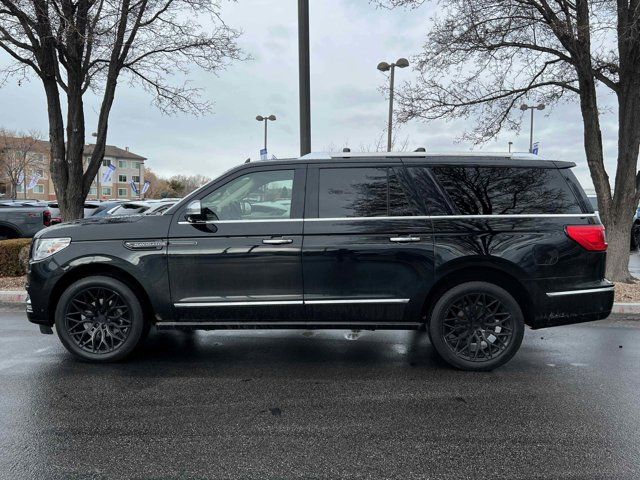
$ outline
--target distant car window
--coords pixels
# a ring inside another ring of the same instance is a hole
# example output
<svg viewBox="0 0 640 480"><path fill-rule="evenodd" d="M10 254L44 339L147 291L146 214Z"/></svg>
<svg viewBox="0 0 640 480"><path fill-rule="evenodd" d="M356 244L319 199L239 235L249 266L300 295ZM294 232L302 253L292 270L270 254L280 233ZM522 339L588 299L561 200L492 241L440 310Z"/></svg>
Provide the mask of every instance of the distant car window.
<svg viewBox="0 0 640 480"><path fill-rule="evenodd" d="M208 195L201 200L202 208L209 220L242 220L278 218L291 218L291 204L294 174L294 170L276 170L272 171L253 172L236 178Z"/></svg>
<svg viewBox="0 0 640 480"><path fill-rule="evenodd" d="M558 170L553 168L487 167L444 166L432 168L435 176L447 193L457 210L457 213L470 215L479 214L487 215L510 214L561 214L582 213L575 196Z"/></svg>

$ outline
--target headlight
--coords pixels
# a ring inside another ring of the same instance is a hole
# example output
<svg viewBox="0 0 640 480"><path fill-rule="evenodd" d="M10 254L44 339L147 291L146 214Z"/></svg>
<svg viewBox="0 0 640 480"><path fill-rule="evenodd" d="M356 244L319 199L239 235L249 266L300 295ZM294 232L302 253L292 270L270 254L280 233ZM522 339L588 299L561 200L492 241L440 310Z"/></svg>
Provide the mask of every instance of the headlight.
<svg viewBox="0 0 640 480"><path fill-rule="evenodd" d="M37 239L34 247L32 261L38 261L44 259L60 251L69 246L71 242L71 238L43 238Z"/></svg>

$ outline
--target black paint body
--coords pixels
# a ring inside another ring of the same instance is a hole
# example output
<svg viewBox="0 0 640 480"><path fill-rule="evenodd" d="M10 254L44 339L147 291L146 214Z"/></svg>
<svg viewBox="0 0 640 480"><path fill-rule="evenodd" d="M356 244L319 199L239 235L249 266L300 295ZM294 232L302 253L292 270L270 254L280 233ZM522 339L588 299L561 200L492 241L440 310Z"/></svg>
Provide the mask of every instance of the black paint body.
<svg viewBox="0 0 640 480"><path fill-rule="evenodd" d="M436 298L450 285L463 280L488 280L508 288L522 306L527 324L535 328L606 318L612 308L613 290L549 298L548 292L596 289L612 286L604 277L605 252L589 252L566 235L564 226L599 223L567 163L535 160L521 161L518 166L559 170L570 186L581 213L569 217L553 215L475 216L457 215L430 172L436 165L471 165L514 166L508 158L440 157L388 157L348 159L267 161L242 165L190 195L163 215L97 218L62 224L40 231L36 238L72 237L72 244L52 257L29 264L30 322L52 326L59 294L73 281L87 275L114 275L129 283L141 299L150 318L161 327L220 328L290 327L419 328ZM421 181L434 183L429 197L416 200L414 215L359 218L319 218L319 178L324 168L346 168L357 166L374 167L403 178L407 186L419 167L425 176ZM273 221L221 221L199 226L185 222L185 209L191 201L203 198L225 184L251 171L295 170L290 218ZM142 248L125 244L129 240L154 240L159 244ZM264 244L263 240L284 238L292 242L280 245ZM392 237L415 237L411 243L391 243Z"/></svg>

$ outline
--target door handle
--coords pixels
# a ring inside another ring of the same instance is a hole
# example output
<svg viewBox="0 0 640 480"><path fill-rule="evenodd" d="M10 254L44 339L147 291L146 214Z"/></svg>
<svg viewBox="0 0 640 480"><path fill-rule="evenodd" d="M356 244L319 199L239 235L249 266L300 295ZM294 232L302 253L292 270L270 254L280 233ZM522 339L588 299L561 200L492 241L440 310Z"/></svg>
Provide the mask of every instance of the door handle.
<svg viewBox="0 0 640 480"><path fill-rule="evenodd" d="M420 237L412 236L406 236L404 237L390 237L389 239L391 242L400 243L418 242L422 239Z"/></svg>
<svg viewBox="0 0 640 480"><path fill-rule="evenodd" d="M280 238L272 238L268 239L263 239L262 242L263 244L276 245L289 244L293 242L293 240L292 239Z"/></svg>

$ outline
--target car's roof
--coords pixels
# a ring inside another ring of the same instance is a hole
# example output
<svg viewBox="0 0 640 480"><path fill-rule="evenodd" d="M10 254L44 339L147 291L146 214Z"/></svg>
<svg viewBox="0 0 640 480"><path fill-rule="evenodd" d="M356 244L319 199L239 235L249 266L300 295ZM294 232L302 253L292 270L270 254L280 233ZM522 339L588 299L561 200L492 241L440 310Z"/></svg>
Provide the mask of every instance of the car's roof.
<svg viewBox="0 0 640 480"><path fill-rule="evenodd" d="M304 163L321 163L327 161L357 163L380 162L393 160L416 164L420 163L443 164L511 166L549 168L570 168L576 165L572 162L543 159L534 154L517 152L375 152L371 153L363 152L313 152L299 158L264 160L260 160L247 164L252 165Z"/></svg>

